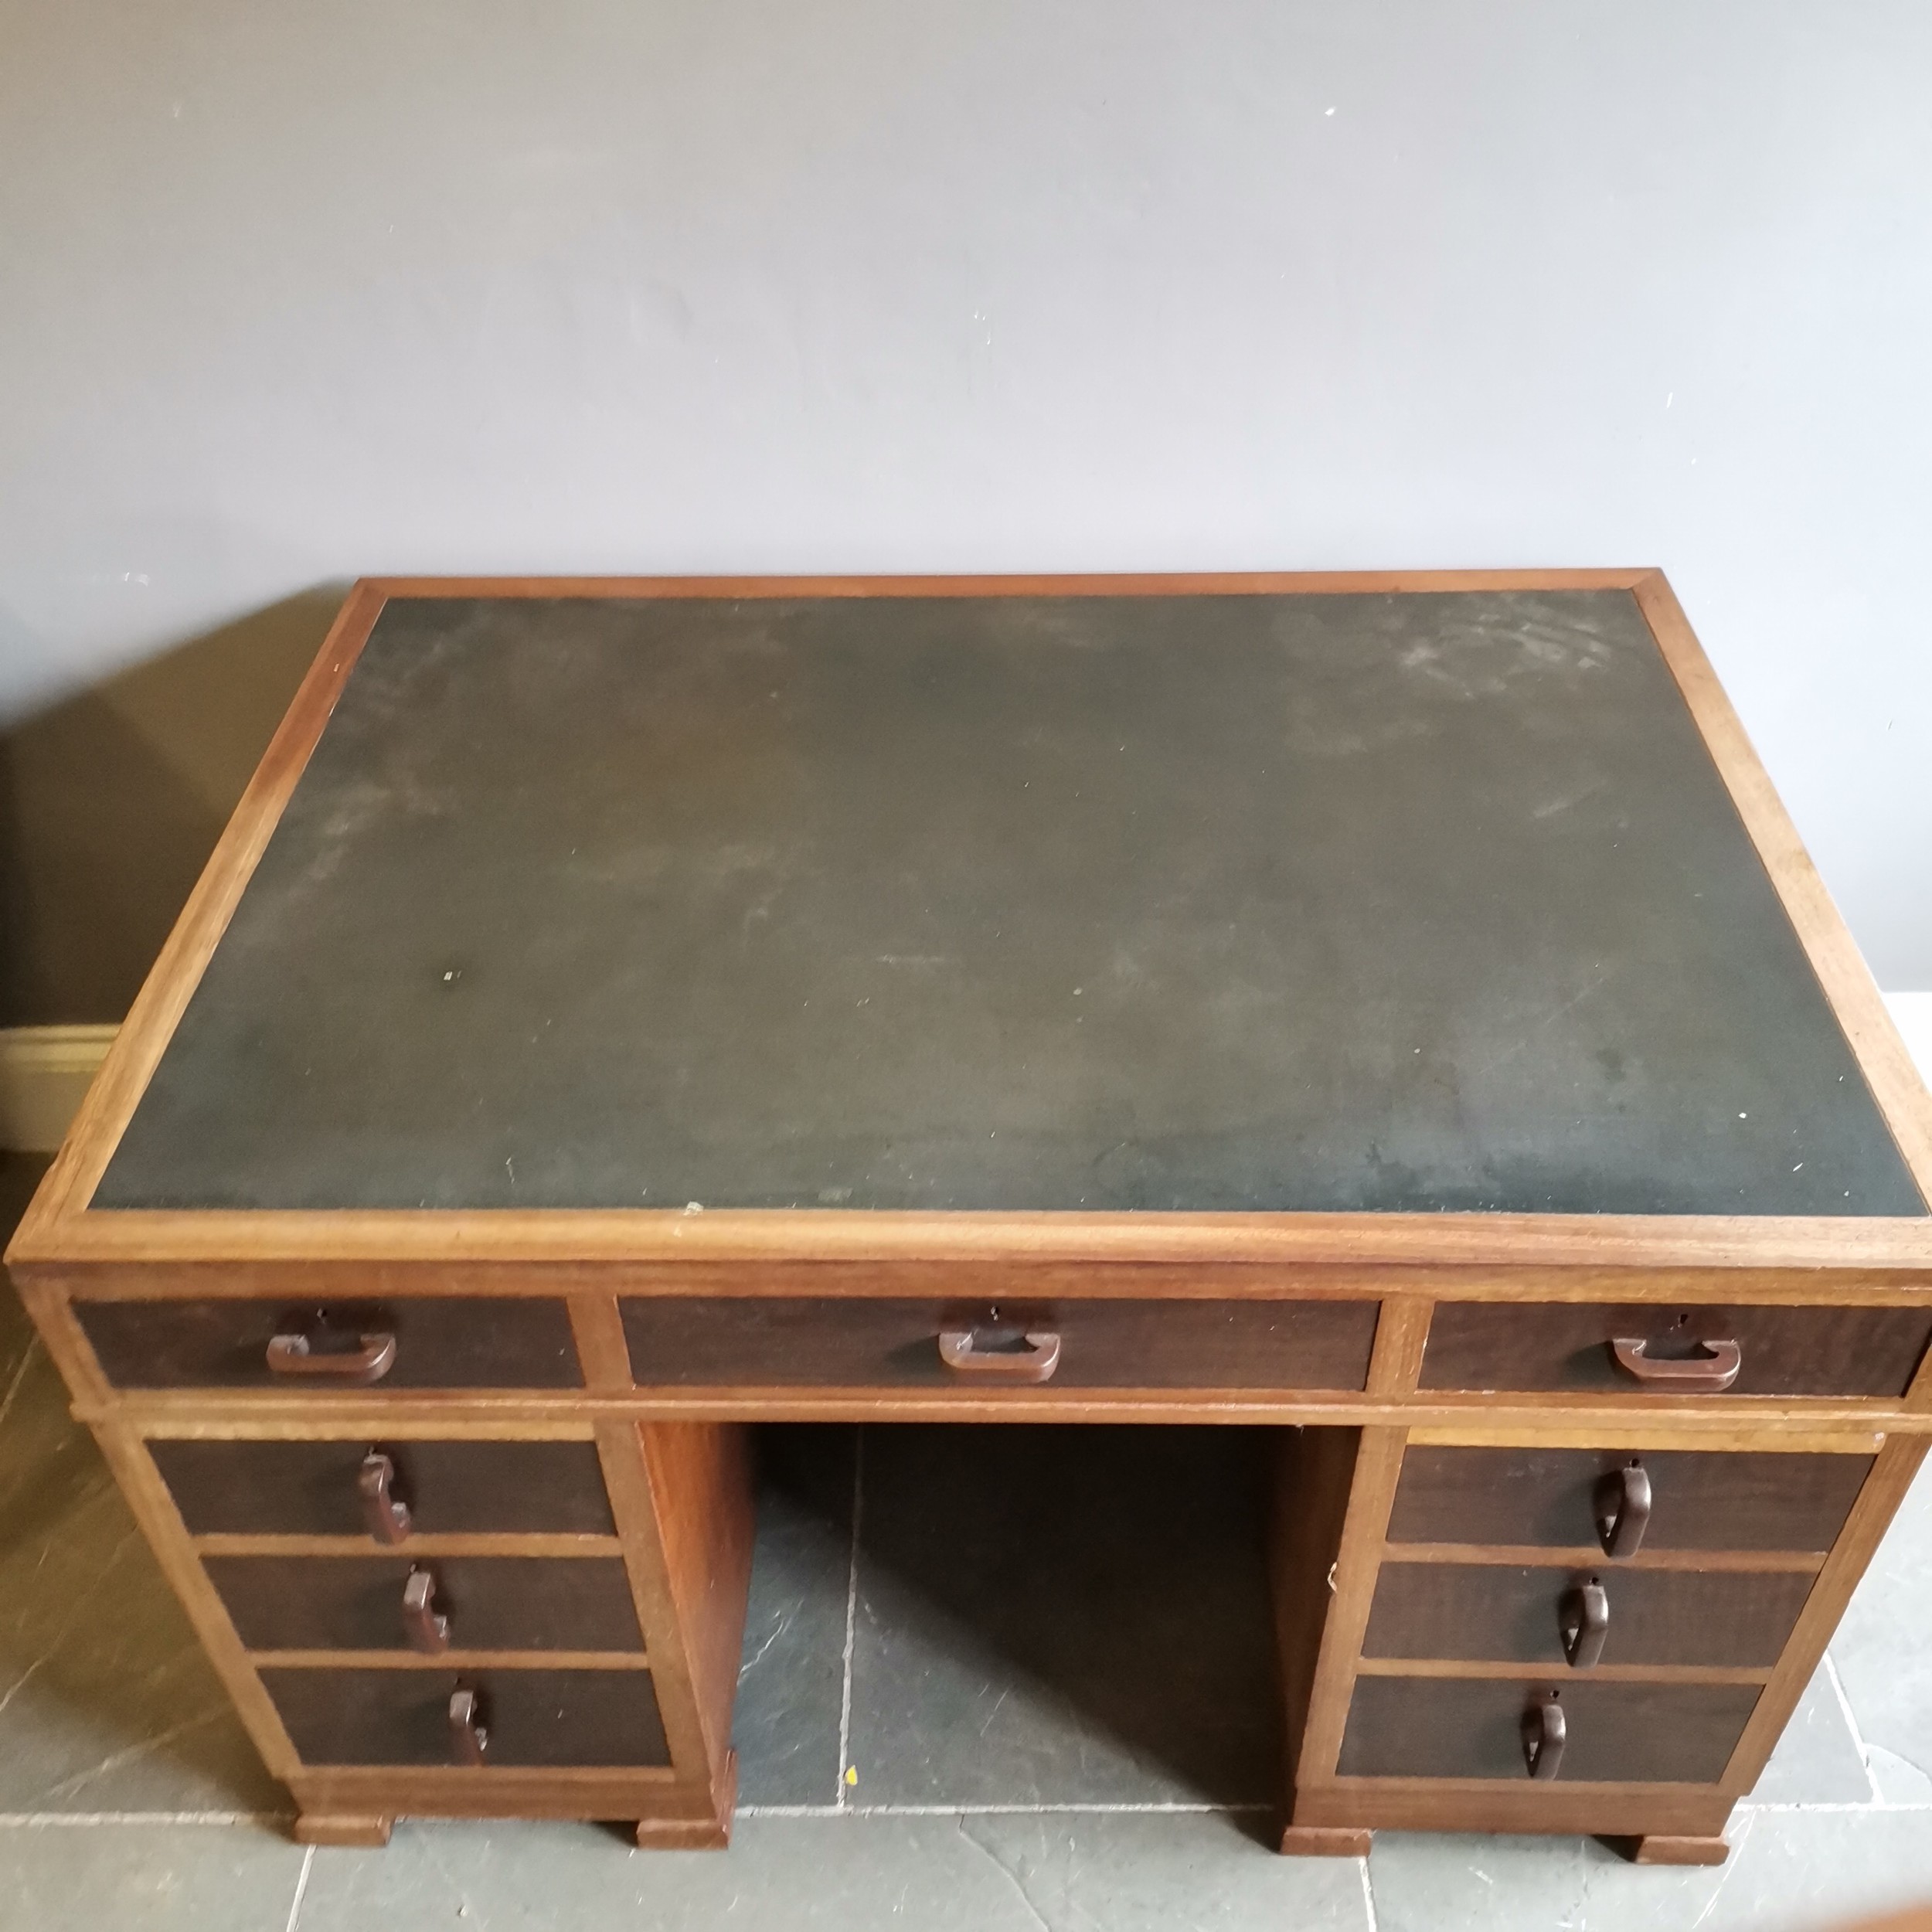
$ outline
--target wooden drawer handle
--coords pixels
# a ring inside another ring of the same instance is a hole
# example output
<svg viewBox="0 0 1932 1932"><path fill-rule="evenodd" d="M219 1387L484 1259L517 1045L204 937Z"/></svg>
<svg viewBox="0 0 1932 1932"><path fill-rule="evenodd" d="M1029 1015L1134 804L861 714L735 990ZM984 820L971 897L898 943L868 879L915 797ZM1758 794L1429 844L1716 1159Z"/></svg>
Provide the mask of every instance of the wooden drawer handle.
<svg viewBox="0 0 1932 1932"><path fill-rule="evenodd" d="M425 1654L437 1654L449 1649L449 1618L435 1609L436 1580L430 1570L413 1566L406 1580L402 1600L403 1620L406 1638L411 1648Z"/></svg>
<svg viewBox="0 0 1932 1932"><path fill-rule="evenodd" d="M1604 1475L1596 1486L1594 1519L1598 1537L1607 1554L1615 1558L1634 1556L1641 1546L1651 1512L1652 1492L1649 1475L1638 1460L1632 1459L1625 1467Z"/></svg>
<svg viewBox="0 0 1932 1932"><path fill-rule="evenodd" d="M397 1343L393 1332L372 1332L358 1335L359 1347L352 1350L313 1352L308 1333L284 1328L272 1336L267 1346L267 1366L271 1372L280 1376L321 1378L365 1385L379 1380L393 1366Z"/></svg>
<svg viewBox="0 0 1932 1932"><path fill-rule="evenodd" d="M1559 1624L1566 1661L1573 1668L1587 1669L1599 1663L1606 1643L1609 1626L1609 1606L1607 1592L1600 1580L1594 1577L1582 1584L1565 1591L1559 1605Z"/></svg>
<svg viewBox="0 0 1932 1932"><path fill-rule="evenodd" d="M489 1737L488 1727L481 1720L481 1707L477 1693L469 1688L459 1688L452 1693L447 1708L452 1753L457 1764L480 1766L485 1762Z"/></svg>
<svg viewBox="0 0 1932 1932"><path fill-rule="evenodd" d="M358 1474L358 1486L366 1526L376 1542L392 1545L403 1543L411 1532L411 1515L407 1504L394 1493L395 1468L390 1457L373 1450L363 1459Z"/></svg>
<svg viewBox="0 0 1932 1932"><path fill-rule="evenodd" d="M1529 1775L1536 1781L1548 1781L1557 1777L1566 1738L1566 1718L1556 1692L1543 1693L1524 1711L1520 1724L1524 1757Z"/></svg>
<svg viewBox="0 0 1932 1932"><path fill-rule="evenodd" d="M1615 1365L1621 1372L1639 1383L1666 1393L1716 1393L1730 1389L1741 1369L1741 1347L1733 1339L1710 1340L1702 1344L1709 1352L1702 1358L1655 1359L1648 1355L1648 1341L1642 1338L1617 1338L1609 1344Z"/></svg>
<svg viewBox="0 0 1932 1932"><path fill-rule="evenodd" d="M1021 1348L979 1346L980 1332L972 1328L940 1331L937 1339L940 1358L949 1372L975 1378L1037 1383L1048 1380L1056 1369L1061 1352L1061 1337L1057 1332L1043 1330L1026 1331Z"/></svg>

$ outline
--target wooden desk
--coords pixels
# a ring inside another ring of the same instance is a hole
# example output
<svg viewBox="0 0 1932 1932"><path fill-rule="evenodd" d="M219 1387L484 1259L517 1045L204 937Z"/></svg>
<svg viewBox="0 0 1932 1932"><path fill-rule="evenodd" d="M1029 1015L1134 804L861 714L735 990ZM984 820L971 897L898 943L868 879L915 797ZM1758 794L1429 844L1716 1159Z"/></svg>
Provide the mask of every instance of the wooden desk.
<svg viewBox="0 0 1932 1932"><path fill-rule="evenodd" d="M1358 1852L1376 1825L1604 1832L1653 1859L1714 1859L1921 1457L1932 1422L1932 1111L1867 977L1661 576L1616 572L1185 580L366 582L350 597L8 1255L29 1307L257 1743L315 1842L379 1841L398 1813L634 1818L647 1844L722 1843L733 1802L730 1726L751 1539L743 1425L769 1418L1259 1422L1281 1427L1273 1556L1292 1774L1284 1849Z"/></svg>

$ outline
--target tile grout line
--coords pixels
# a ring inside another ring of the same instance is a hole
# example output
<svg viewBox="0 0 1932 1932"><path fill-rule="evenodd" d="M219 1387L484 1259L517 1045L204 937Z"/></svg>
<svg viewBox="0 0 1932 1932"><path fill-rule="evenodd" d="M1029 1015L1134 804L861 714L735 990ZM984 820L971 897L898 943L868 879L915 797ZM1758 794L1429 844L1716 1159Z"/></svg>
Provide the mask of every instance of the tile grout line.
<svg viewBox="0 0 1932 1932"><path fill-rule="evenodd" d="M15 1828L144 1826L203 1827L216 1828L287 1825L292 1821L293 1814L240 1811L108 1811L87 1812L54 1811L0 1813L0 1828Z"/></svg>
<svg viewBox="0 0 1932 1932"><path fill-rule="evenodd" d="M311 1844L306 1847L283 1932L296 1932L301 1911L310 1877L316 1848Z"/></svg>
<svg viewBox="0 0 1932 1932"><path fill-rule="evenodd" d="M36 1352L40 1345L39 1335L37 1330L29 1335L27 1346L3 1397L0 1397L0 1424L4 1424L32 1364Z"/></svg>
<svg viewBox="0 0 1932 1932"><path fill-rule="evenodd" d="M740 1818L798 1818L858 1817L984 1815L1122 1815L1232 1816L1257 1815L1275 1809L1273 1800L1226 1803L1204 1801L1069 1801L1029 1804L968 1801L917 1803L745 1804L735 1808ZM286 1826L292 1814L240 1811L52 1811L0 1812L0 1829L19 1829L177 1827L211 1828ZM1739 1813L1895 1815L1932 1815L1932 1801L1756 1801L1747 1798L1738 1803Z"/></svg>
<svg viewBox="0 0 1932 1932"><path fill-rule="evenodd" d="M1278 1808L1273 1800L1230 1804L1184 1801L1070 1801L1059 1803L940 1802L820 1804L750 1804L736 1807L735 1816L740 1818L830 1818L838 1817L896 1817L1126 1815L1231 1816L1261 1815Z"/></svg>
<svg viewBox="0 0 1932 1932"><path fill-rule="evenodd" d="M781 1818L976 1815L1147 1815L1230 1816L1257 1815L1275 1808L1273 1801L1231 1802L1176 1801L1070 1801L1025 1804L977 1801L740 1804L735 1808L738 1817ZM182 1827L210 1828L286 1826L292 1814L244 1811L46 1811L0 1812L0 1829ZM1736 1807L1740 1813L1901 1815L1932 1815L1932 1801L1757 1801L1746 1798Z"/></svg>
<svg viewBox="0 0 1932 1932"><path fill-rule="evenodd" d="M1365 1852L1359 1860L1362 1889L1366 1920L1366 1932L1379 1932L1379 1920L1375 1902L1369 1866L1369 1855Z"/></svg>
<svg viewBox="0 0 1932 1932"><path fill-rule="evenodd" d="M1755 1815L1747 1815L1735 1835L1716 1885L1690 1927L1689 1932L1696 1932L1718 1905L1723 1893L1743 1863L1743 1855L1755 1823Z"/></svg>
<svg viewBox="0 0 1932 1932"><path fill-rule="evenodd" d="M838 1749L838 1758L835 1809L838 1814L847 1811L848 1774L852 1767L849 1759L859 1544L862 1509L862 1481L864 1430L862 1423L854 1430L854 1464L847 1597L842 1660L842 1692Z"/></svg>
<svg viewBox="0 0 1932 1932"><path fill-rule="evenodd" d="M1824 1657L1824 1668L1861 1760L1872 1800L1877 1802L1883 1797L1872 1768L1870 1750L1853 1712L1828 1648Z"/></svg>
<svg viewBox="0 0 1932 1932"><path fill-rule="evenodd" d="M1889 1802L1883 1800L1845 1801L1778 1801L1757 1802L1747 1800L1740 1801L1736 1808L1740 1813L1786 1813L1863 1815L1880 1815L1932 1813L1932 1801Z"/></svg>

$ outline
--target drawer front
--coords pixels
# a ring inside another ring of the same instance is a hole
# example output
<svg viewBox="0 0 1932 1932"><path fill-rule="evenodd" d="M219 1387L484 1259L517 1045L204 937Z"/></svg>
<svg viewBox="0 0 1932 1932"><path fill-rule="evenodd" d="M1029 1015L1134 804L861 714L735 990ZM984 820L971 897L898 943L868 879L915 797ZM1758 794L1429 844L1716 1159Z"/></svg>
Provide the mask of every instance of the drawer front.
<svg viewBox="0 0 1932 1932"><path fill-rule="evenodd" d="M972 1331L992 1352L1029 1334L1056 1336L1060 1347L1049 1384L1053 1388L1206 1388L1359 1389L1365 1386L1379 1304L1371 1301L1064 1301L1052 1305L951 1306L930 1301L808 1298L664 1298L624 1301L622 1313L634 1379L641 1387L816 1386L988 1389L1007 1380L997 1369L951 1369L941 1359L938 1339L944 1331Z"/></svg>
<svg viewBox="0 0 1932 1932"><path fill-rule="evenodd" d="M1539 1695L1553 1690L1564 1713L1566 1735L1557 1776L1559 1782L1712 1783L1720 1777L1760 1692L1756 1685L1612 1684L1570 1679L1538 1684L1484 1679L1362 1677L1355 1684L1338 1767L1344 1776L1492 1779L1530 1783L1521 1730L1524 1711Z"/></svg>
<svg viewBox="0 0 1932 1932"><path fill-rule="evenodd" d="M582 1382L565 1304L555 1299L481 1297L424 1298L301 1307L284 1301L236 1300L75 1301L74 1311L110 1383L128 1389L185 1387L285 1391L292 1395L358 1389L577 1388ZM270 1345L278 1335L300 1335L309 1345L291 1372L278 1373L270 1366Z"/></svg>
<svg viewBox="0 0 1932 1932"><path fill-rule="evenodd" d="M1607 1563L1599 1569L1384 1563L1380 1570L1363 1646L1364 1655L1377 1658L1513 1661L1566 1667L1563 1620L1576 1618L1576 1592L1592 1582L1600 1587L1609 1617L1599 1662L1608 1665L1658 1664L1749 1668L1774 1665L1812 1586L1810 1573L1716 1573L1629 1568Z"/></svg>
<svg viewBox="0 0 1932 1932"><path fill-rule="evenodd" d="M615 1536L615 1529L594 1444L576 1440L406 1440L374 1444L393 1463L394 1497L407 1508L412 1534L535 1533ZM369 1536L359 1477L372 1444L359 1437L335 1440L151 1440L147 1445L191 1534Z"/></svg>
<svg viewBox="0 0 1932 1932"><path fill-rule="evenodd" d="M618 1559L475 1557L210 1557L205 1566L244 1645L252 1650L324 1649L402 1651L416 1647L403 1598L413 1575L425 1573L430 1579L430 1611L444 1620L446 1647L460 1650L641 1651L643 1645L624 1564Z"/></svg>
<svg viewBox="0 0 1932 1932"><path fill-rule="evenodd" d="M1420 1380L1424 1389L1478 1391L1573 1391L1612 1393L1673 1393L1669 1381L1645 1382L1616 1362L1611 1344L1625 1337L1644 1342L1645 1359L1668 1368L1672 1358L1704 1355L1713 1342L1735 1343L1740 1365L1726 1394L1897 1398L1904 1393L1932 1335L1932 1313L1910 1308L1794 1307L1682 1308L1665 1304L1450 1303L1437 1305L1432 1319Z"/></svg>
<svg viewBox="0 0 1932 1932"><path fill-rule="evenodd" d="M1869 1455L1417 1447L1405 1454L1387 1533L1389 1542L1585 1548L1598 1543L1594 1513L1597 1485L1604 1476L1634 1461L1649 1475L1653 1505L1641 1548L1823 1553L1831 1547L1872 1463Z"/></svg>
<svg viewBox="0 0 1932 1932"><path fill-rule="evenodd" d="M444 1766L468 1762L455 1741L450 1719L450 1699L460 1688L475 1692L478 1720L488 1730L485 1767L664 1767L670 1760L650 1673L644 1669L603 1671L519 1669L461 1672L431 1668L314 1669L276 1667L262 1671L260 1678L304 1764Z"/></svg>

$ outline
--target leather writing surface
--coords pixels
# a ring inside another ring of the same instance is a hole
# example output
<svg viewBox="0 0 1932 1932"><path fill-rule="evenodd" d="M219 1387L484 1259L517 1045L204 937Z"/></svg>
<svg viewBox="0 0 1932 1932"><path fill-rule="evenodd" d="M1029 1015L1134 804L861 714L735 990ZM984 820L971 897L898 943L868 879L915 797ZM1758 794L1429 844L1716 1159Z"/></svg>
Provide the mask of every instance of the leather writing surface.
<svg viewBox="0 0 1932 1932"><path fill-rule="evenodd" d="M95 1197L103 1207L831 1206L879 1209L1329 1209L1917 1215L1925 1211L1667 669L1628 593L1545 590L1375 595L742 600L400 599L388 604Z"/></svg>

